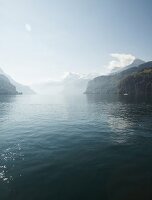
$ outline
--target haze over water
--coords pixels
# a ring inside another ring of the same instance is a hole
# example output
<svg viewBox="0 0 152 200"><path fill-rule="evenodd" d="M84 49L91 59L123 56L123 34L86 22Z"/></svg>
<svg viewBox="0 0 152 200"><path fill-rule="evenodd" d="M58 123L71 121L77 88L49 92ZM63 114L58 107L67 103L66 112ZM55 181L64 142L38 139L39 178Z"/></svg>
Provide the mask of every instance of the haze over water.
<svg viewBox="0 0 152 200"><path fill-rule="evenodd" d="M27 96L0 96L0 195L0 199L13 200L51 200L84 200L101 199L106 200L139 199L152 199L152 183L152 163L151 159L152 155L152 123L152 105L148 103L141 103L116 100L106 100L97 97L81 95L77 96L39 96L41 95Z"/></svg>

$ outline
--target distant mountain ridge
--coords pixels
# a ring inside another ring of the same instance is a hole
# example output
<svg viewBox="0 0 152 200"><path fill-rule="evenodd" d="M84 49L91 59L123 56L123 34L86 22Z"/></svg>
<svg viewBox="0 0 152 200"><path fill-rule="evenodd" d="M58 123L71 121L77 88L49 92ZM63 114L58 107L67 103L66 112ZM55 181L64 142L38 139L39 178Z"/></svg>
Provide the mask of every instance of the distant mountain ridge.
<svg viewBox="0 0 152 200"><path fill-rule="evenodd" d="M11 84L15 86L17 91L17 92L27 95L35 94L35 92L28 86L23 85L15 81L12 77L7 74L0 68L0 75L2 75L8 78Z"/></svg>
<svg viewBox="0 0 152 200"><path fill-rule="evenodd" d="M105 76L101 76L97 77L90 81L89 82L85 93L88 94L93 94L108 95L119 94L124 95L125 93L128 95L148 95L152 96L152 70L152 61L148 61L150 62L145 62L137 66L138 62L133 63L132 65L128 67L128 66L123 69L125 70L116 73Z"/></svg>
<svg viewBox="0 0 152 200"><path fill-rule="evenodd" d="M100 74L95 73L85 74L80 74L72 72L68 72L61 80L55 81L51 80L43 83L43 82L39 84L35 85L32 86L37 93L42 94L54 94L58 93L71 94L82 94L86 88L89 81L93 78L99 75Z"/></svg>
<svg viewBox="0 0 152 200"><path fill-rule="evenodd" d="M111 74L113 74L121 72L130 68L138 66L145 63L146 62L140 59L136 58L131 64L124 67L116 67L112 69Z"/></svg>

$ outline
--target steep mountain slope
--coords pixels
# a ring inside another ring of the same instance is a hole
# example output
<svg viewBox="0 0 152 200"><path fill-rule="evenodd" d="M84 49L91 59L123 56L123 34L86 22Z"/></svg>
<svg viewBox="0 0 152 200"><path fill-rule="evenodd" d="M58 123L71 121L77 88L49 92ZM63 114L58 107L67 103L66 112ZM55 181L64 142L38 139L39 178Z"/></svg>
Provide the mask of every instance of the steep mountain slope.
<svg viewBox="0 0 152 200"><path fill-rule="evenodd" d="M148 87L152 87L148 85L152 84L151 83L151 78L152 61L145 63L138 66L129 68L121 72L114 74L106 76L103 76L97 77L89 82L85 93L88 94L98 94L105 95L118 94L122 94L127 93L131 95L135 94L145 94L145 88ZM138 84L139 86L135 93L135 89L132 90L132 88L136 88ZM133 81L133 77L136 77L136 80ZM140 74L140 78L137 78L139 74ZM146 74L145 72L146 69Z"/></svg>
<svg viewBox="0 0 152 200"><path fill-rule="evenodd" d="M143 69L142 71L134 73L128 76L121 81L119 85L119 93L122 94L127 93L128 95L143 96L152 96L152 68L148 69Z"/></svg>
<svg viewBox="0 0 152 200"><path fill-rule="evenodd" d="M23 85L17 82L11 77L4 72L2 71L4 70L0 69L0 74L4 75L5 76L9 79L10 83L15 86L17 91L20 93L30 95L31 94L35 94L35 92L28 86Z"/></svg>
<svg viewBox="0 0 152 200"><path fill-rule="evenodd" d="M16 87L10 83L9 79L3 75L1 73L0 75L0 95L13 95L20 94L16 91Z"/></svg>

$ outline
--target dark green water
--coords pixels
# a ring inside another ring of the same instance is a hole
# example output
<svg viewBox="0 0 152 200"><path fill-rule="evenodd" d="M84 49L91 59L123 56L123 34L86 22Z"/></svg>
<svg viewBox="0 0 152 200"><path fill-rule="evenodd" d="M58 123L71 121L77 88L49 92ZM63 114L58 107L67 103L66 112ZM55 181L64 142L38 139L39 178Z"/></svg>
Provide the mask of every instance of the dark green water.
<svg viewBox="0 0 152 200"><path fill-rule="evenodd" d="M0 96L0 200L126 200L139 199L148 200L152 199L152 106L150 103L112 100L102 100L101 98L89 97L84 95L71 97L65 96L36 96Z"/></svg>

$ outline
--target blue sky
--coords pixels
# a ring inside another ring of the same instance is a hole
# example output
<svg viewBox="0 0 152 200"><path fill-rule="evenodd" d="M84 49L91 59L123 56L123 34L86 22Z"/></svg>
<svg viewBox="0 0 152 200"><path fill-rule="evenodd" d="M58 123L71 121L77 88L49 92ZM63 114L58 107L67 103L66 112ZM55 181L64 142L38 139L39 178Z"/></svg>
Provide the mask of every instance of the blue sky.
<svg viewBox="0 0 152 200"><path fill-rule="evenodd" d="M152 0L64 0L0 0L0 65L3 70L10 74L18 81L22 83L29 84L49 79L59 79L63 76L65 72L88 73L106 73L110 61L114 59L109 56L112 54L130 54L147 61L152 59L151 55L152 49L151 41L152 31L152 26L151 22L152 16Z"/></svg>

